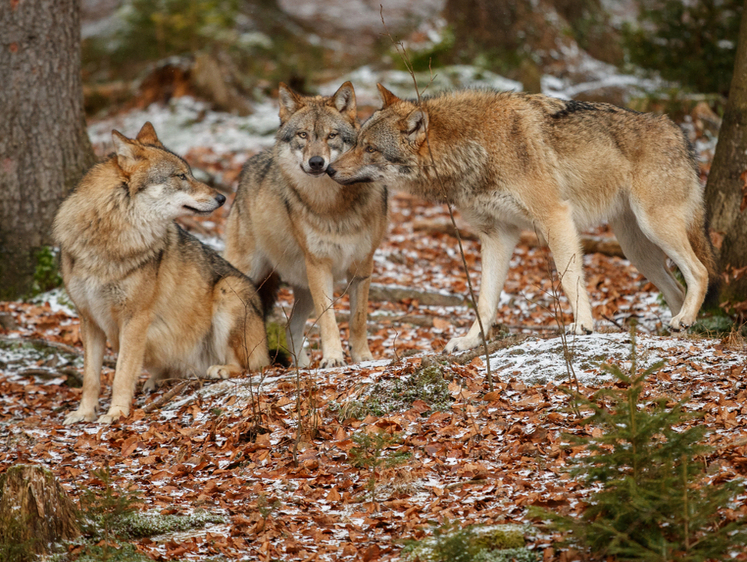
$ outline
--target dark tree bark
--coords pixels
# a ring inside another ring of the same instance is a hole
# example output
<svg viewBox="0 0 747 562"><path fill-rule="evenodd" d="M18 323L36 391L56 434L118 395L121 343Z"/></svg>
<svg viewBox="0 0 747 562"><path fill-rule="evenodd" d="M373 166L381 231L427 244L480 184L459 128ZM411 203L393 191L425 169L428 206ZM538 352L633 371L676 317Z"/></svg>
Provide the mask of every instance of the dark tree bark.
<svg viewBox="0 0 747 562"><path fill-rule="evenodd" d="M728 100L706 189L706 198L712 227L723 239L719 254L720 267L730 278L722 287L722 299L737 303L747 300L747 270L735 279L734 271L747 266L747 7L743 10L735 64Z"/></svg>
<svg viewBox="0 0 747 562"><path fill-rule="evenodd" d="M72 190L86 169L95 162L85 125L80 68L80 43L79 0L0 0L0 299L11 299L27 294L32 283L38 249L51 244L51 226L56 211L63 197Z"/></svg>

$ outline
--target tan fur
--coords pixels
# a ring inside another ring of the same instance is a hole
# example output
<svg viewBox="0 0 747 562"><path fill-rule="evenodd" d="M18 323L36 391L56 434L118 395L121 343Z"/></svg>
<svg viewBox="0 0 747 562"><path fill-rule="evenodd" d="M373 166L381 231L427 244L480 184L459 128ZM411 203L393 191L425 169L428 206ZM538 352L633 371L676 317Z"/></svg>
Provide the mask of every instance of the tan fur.
<svg viewBox="0 0 747 562"><path fill-rule="evenodd" d="M113 130L116 153L92 168L58 210L54 225L54 235L61 248L63 280L80 316L85 355L83 392L79 408L66 417L64 424L95 420L100 389L100 373L107 339L118 354L109 413L98 418L99 423L108 423L129 413L137 379L144 366L152 375L145 388L153 388L160 379L185 375L224 378L243 369L258 369L270 363L259 299L251 281L214 252L177 226L173 219L179 216L211 213L226 199L208 186L195 180L187 163L162 147L150 123L146 123L134 141Z"/></svg>
<svg viewBox="0 0 747 562"><path fill-rule="evenodd" d="M482 245L482 286L477 310L485 326L491 326L512 253L522 227L536 230L548 243L575 316L574 332L581 334L593 330L591 307L584 284L578 230L606 220L612 225L628 258L662 291L673 314L670 326L677 331L693 323L705 295L709 271L713 276L712 250L704 233L705 215L703 197L690 147L681 130L666 117L634 112L607 104L564 101L545 96L475 90L460 91L423 99L422 106L398 98L379 84L384 106L363 125L356 146L336 161L328 172L340 184L375 180L426 198L453 203L480 234ZM466 336L452 339L447 345L446 351L474 348L479 340L479 326L476 321ZM680 267L689 288L687 294L665 265L667 255Z"/></svg>
<svg viewBox="0 0 747 562"><path fill-rule="evenodd" d="M274 272L293 288L295 303L287 329L289 350L299 366L308 366L309 360L303 345L303 331L306 320L313 309L320 328L323 355L322 368L343 364L343 350L333 308L334 300L333 289L335 281L347 278L351 312L350 331L351 358L355 362L373 359L367 343L366 327L368 294L375 250L379 245L387 227L387 196L385 187L378 184L362 184L343 189L325 174L328 164L354 144L358 127L354 88L348 81L331 97L303 97L280 84L280 110L281 126L273 150L254 156L245 166L228 223L225 257L261 286Z"/></svg>

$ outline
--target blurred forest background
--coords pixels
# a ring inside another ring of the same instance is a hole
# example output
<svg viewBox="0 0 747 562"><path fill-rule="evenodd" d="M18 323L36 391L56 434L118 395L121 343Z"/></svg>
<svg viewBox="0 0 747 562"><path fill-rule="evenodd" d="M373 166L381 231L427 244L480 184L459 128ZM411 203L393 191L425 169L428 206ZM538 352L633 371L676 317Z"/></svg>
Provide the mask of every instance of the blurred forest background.
<svg viewBox="0 0 747 562"><path fill-rule="evenodd" d="M82 0L82 61L88 115L127 103L143 104L189 93L205 97L222 109L250 112L248 101L272 94L280 80L305 93L315 92L320 85L366 64L379 69L402 68L402 63L382 25L382 13L389 30L410 52L416 71L458 64L496 73L521 83L526 91L540 92L544 75L579 83L599 79L597 61L610 65L622 73L662 77L660 96L664 99L694 93L709 94L711 108L717 112L729 90L743 1L739 0L394 0ZM622 86L608 85L584 92L577 97L625 103L631 101Z"/></svg>

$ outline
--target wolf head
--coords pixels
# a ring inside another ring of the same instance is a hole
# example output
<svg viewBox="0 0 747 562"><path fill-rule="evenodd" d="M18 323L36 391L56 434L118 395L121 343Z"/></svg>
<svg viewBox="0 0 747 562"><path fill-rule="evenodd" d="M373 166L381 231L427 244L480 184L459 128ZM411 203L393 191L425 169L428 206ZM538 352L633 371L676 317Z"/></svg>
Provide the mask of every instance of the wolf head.
<svg viewBox="0 0 747 562"><path fill-rule="evenodd" d="M288 164L298 166L309 176L323 176L331 162L354 145L358 128L356 100L353 85L346 81L333 96L301 96L282 83L279 87L280 109L279 113L281 124L277 137L280 149L280 158Z"/></svg>
<svg viewBox="0 0 747 562"><path fill-rule="evenodd" d="M167 150L159 140L151 123L146 121L135 139L129 139L115 130L111 131L116 154L116 162L124 178L132 202L146 216L171 220L180 216L209 214L223 204L227 198L214 189L194 178L190 166L180 157Z"/></svg>
<svg viewBox="0 0 747 562"><path fill-rule="evenodd" d="M361 182L379 181L394 186L401 182L417 178L419 171L420 161L429 121L428 113L421 107L412 102L400 99L380 84L377 84L384 105L366 121L359 132L356 145L334 162L334 166L327 169L328 174L337 182L344 185Z"/></svg>

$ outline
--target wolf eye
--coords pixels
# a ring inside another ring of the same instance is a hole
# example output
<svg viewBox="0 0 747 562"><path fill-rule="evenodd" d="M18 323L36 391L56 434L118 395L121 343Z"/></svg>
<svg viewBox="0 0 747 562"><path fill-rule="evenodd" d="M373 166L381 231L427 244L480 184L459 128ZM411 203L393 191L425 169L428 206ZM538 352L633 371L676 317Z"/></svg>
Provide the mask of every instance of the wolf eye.
<svg viewBox="0 0 747 562"><path fill-rule="evenodd" d="M185 174L181 173L182 174L177 174L177 178L183 181L185 181L187 180L187 176Z"/></svg>
<svg viewBox="0 0 747 562"><path fill-rule="evenodd" d="M366 152L371 154L377 152L377 151L374 147L370 146L367 146L365 149Z"/></svg>
<svg viewBox="0 0 747 562"><path fill-rule="evenodd" d="M328 135L328 139L333 139L337 137L339 135L336 133L331 133Z"/></svg>
<svg viewBox="0 0 747 562"><path fill-rule="evenodd" d="M299 132L298 135L300 138L305 139L307 138L308 134L305 132Z"/></svg>

